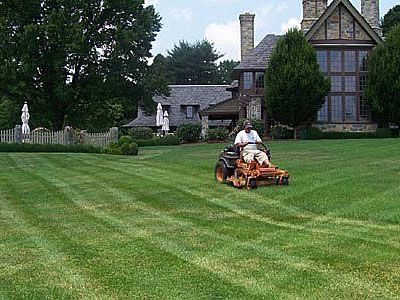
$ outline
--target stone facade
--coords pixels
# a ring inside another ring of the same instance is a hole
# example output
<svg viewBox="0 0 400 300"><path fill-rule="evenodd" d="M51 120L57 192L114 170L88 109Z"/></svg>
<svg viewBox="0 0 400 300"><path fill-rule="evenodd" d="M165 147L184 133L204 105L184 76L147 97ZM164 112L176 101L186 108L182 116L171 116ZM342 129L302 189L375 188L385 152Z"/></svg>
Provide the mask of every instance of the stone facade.
<svg viewBox="0 0 400 300"><path fill-rule="evenodd" d="M321 131L338 132L374 132L377 130L378 126L377 124L369 123L366 124L362 123L356 124L358 123L347 123L349 124L343 123L345 124L314 124L313 126L320 129Z"/></svg>
<svg viewBox="0 0 400 300"><path fill-rule="evenodd" d="M329 18L328 17L327 24L327 40L338 40L340 37L340 33L339 31L340 27L340 23L339 8L336 8L335 10Z"/></svg>
<svg viewBox="0 0 400 300"><path fill-rule="evenodd" d="M361 13L374 30L380 35L382 35L382 31L380 26L380 22L379 15L380 17L379 6L379 0L362 0L361 3Z"/></svg>
<svg viewBox="0 0 400 300"><path fill-rule="evenodd" d="M311 27L314 24L327 8L327 0L303 0L303 19L301 25L304 32L308 31Z"/></svg>
<svg viewBox="0 0 400 300"><path fill-rule="evenodd" d="M243 61L243 59L248 53L254 49L254 24L255 14L246 13L245 14L241 14L239 17L240 21L241 43L241 58Z"/></svg>
<svg viewBox="0 0 400 300"><path fill-rule="evenodd" d="M250 119L261 119L262 117L262 99L260 98L252 98L247 106L247 118Z"/></svg>

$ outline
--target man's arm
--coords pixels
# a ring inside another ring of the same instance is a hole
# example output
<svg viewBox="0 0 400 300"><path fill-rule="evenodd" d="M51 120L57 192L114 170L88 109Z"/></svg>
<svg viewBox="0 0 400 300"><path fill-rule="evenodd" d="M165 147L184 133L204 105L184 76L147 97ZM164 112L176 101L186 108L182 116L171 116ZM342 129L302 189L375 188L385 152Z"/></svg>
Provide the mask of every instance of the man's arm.
<svg viewBox="0 0 400 300"><path fill-rule="evenodd" d="M240 133L238 133L235 140L235 143L234 143L236 147L242 148L248 145L248 142L243 142L243 139Z"/></svg>
<svg viewBox="0 0 400 300"><path fill-rule="evenodd" d="M255 131L256 144L262 144L263 143L260 137L261 136L259 136L257 131Z"/></svg>

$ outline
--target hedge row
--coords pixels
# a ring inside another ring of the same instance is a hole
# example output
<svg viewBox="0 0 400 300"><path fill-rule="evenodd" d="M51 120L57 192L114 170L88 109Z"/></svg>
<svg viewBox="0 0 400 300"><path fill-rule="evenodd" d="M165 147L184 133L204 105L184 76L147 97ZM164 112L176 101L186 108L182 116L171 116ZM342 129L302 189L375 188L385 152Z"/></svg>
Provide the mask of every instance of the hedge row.
<svg viewBox="0 0 400 300"><path fill-rule="evenodd" d="M135 139L134 141L139 147L152 146L167 146L178 145L180 144L179 139L177 136L169 135L166 136L157 138L142 140L144 139Z"/></svg>
<svg viewBox="0 0 400 300"><path fill-rule="evenodd" d="M312 127L308 128L302 130L300 134L300 138L306 140L330 139L368 139L385 138L389 138L398 137L398 132L393 131L388 128L380 128L375 132L324 132L316 128Z"/></svg>
<svg viewBox="0 0 400 300"><path fill-rule="evenodd" d="M49 144L26 144L10 143L12 144L4 143L0 143L0 152L33 152L56 153L102 153L103 148L96 147L89 145L71 145Z"/></svg>

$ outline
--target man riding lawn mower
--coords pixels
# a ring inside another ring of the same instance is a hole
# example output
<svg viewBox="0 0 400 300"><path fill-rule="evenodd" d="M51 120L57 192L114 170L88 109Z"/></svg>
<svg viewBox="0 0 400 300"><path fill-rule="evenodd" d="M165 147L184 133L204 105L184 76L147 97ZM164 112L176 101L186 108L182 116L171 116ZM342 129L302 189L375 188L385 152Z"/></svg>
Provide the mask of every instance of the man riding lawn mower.
<svg viewBox="0 0 400 300"><path fill-rule="evenodd" d="M218 163L215 168L215 177L217 182L222 183L227 183L239 188L245 187L249 189L264 185L289 185L289 175L286 170L282 170L270 163L270 150L263 144L261 139L256 131L252 129L252 125L249 121L245 121L243 130L237 134L234 147L227 148L220 154Z"/></svg>

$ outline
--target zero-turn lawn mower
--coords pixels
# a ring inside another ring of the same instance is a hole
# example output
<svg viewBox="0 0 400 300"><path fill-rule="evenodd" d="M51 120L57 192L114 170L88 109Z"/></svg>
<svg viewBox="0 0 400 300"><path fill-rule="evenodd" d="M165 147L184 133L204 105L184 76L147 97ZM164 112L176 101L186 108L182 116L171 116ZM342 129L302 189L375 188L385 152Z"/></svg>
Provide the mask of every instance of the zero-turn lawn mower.
<svg viewBox="0 0 400 300"><path fill-rule="evenodd" d="M280 169L276 166L264 167L260 166L257 162L246 163L243 159L241 149L234 147L229 147L224 149L219 156L218 162L215 167L215 178L218 183L226 183L238 188L246 187L248 189L257 188L258 186L277 185L289 185L289 176L288 171ZM258 145L259 150L264 151L270 160L271 157L269 148L263 144Z"/></svg>

